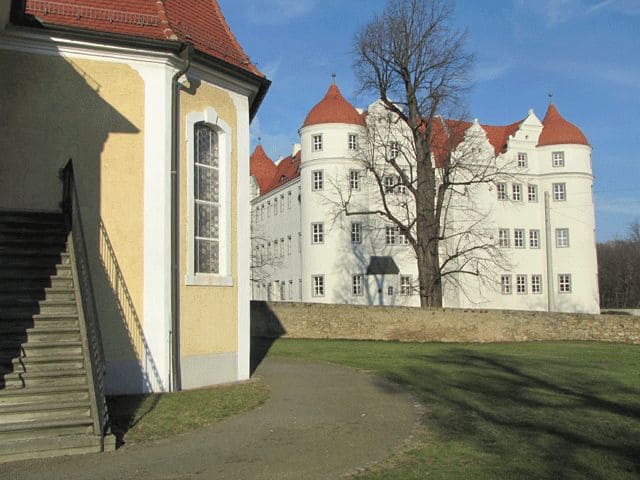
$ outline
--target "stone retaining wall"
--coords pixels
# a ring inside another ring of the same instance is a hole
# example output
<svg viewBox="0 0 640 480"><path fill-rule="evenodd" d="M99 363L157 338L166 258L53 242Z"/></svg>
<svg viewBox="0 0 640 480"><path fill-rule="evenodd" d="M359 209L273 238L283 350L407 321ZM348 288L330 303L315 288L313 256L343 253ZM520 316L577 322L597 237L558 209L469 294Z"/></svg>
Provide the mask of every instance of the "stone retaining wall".
<svg viewBox="0 0 640 480"><path fill-rule="evenodd" d="M632 315L597 315L497 310L429 309L398 307L386 307L276 302L255 302L251 303L251 327L253 336L266 337L357 339L408 341L425 342L503 342L526 341L585 340L640 344L640 318Z"/></svg>

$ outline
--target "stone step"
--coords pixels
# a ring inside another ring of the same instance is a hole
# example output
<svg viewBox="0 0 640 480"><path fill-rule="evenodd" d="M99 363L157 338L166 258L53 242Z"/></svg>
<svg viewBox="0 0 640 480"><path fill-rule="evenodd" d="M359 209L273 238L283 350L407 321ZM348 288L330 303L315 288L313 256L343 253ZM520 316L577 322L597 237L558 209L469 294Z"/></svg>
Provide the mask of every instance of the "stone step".
<svg viewBox="0 0 640 480"><path fill-rule="evenodd" d="M0 361L0 375L4 375L12 373L39 372L82 370L84 369L84 358L80 355L59 355L49 357L45 356L41 357L19 357Z"/></svg>
<svg viewBox="0 0 640 480"><path fill-rule="evenodd" d="M0 443L0 447L8 441L14 442L20 440L25 440L38 437L47 437L82 434L89 434L93 433L93 424L91 418L74 418L70 419L52 420L46 421L20 422L0 425Z"/></svg>
<svg viewBox="0 0 640 480"><path fill-rule="evenodd" d="M0 444L0 463L20 460L51 457L65 455L70 455L92 453L97 453L101 451L101 441L99 436L94 435L90 432L84 433L65 434L61 436L58 429L58 434L54 433L47 436L34 437L28 438L14 438L10 443ZM115 449L115 443L112 436L108 436L107 440L112 439L105 444L105 450L111 451Z"/></svg>
<svg viewBox="0 0 640 480"><path fill-rule="evenodd" d="M13 267L17 267L21 268L26 267L34 267L38 268L47 267L52 267L58 265L70 265L70 258L68 253L59 253L34 255L27 253L10 253L8 254L0 252L0 267L5 267L9 268Z"/></svg>
<svg viewBox="0 0 640 480"><path fill-rule="evenodd" d="M3 379L0 377L0 385L4 385L4 390L17 389L27 389L35 387L56 386L83 386L87 384L87 378L85 370L74 369L69 371L54 371L56 372L47 371L27 372L21 373L15 372L5 375Z"/></svg>
<svg viewBox="0 0 640 480"><path fill-rule="evenodd" d="M75 290L72 288L55 288L47 287L45 288L18 288L4 289L0 290L0 304L7 302L14 301L17 303L26 303L40 300L63 301L75 301Z"/></svg>
<svg viewBox="0 0 640 480"><path fill-rule="evenodd" d="M77 402L71 402L64 404L49 404L45 405L40 403L31 404L27 403L16 405L10 405L0 406L0 425L10 424L25 423L30 424L35 421L47 421L76 418L85 418L91 416L90 405L89 401L81 401Z"/></svg>
<svg viewBox="0 0 640 480"><path fill-rule="evenodd" d="M0 389L0 406L15 405L19 405L25 403L33 404L37 403L45 405L57 403L62 404L72 402L89 400L89 392L87 386L63 386L52 385L43 387L35 387L24 389Z"/></svg>
<svg viewBox="0 0 640 480"><path fill-rule="evenodd" d="M64 225L64 215L60 212L28 212L22 211L2 210L0 213L0 225L3 225L7 223L29 224L48 225Z"/></svg>
<svg viewBox="0 0 640 480"><path fill-rule="evenodd" d="M36 342L25 342L18 344L8 341L0 337L0 358L5 358L13 359L21 356L25 358L60 355L82 355L82 343L78 341Z"/></svg>
<svg viewBox="0 0 640 480"><path fill-rule="evenodd" d="M19 330L4 332L2 336L2 341L10 344L17 343L21 345L26 342L32 344L60 342L80 341L80 331L78 327L58 327L44 326L37 328L33 328L25 330Z"/></svg>
<svg viewBox="0 0 640 480"><path fill-rule="evenodd" d="M13 317L23 318L38 314L77 314L77 306L75 300L67 301L40 300L36 301L22 303L16 302L0 302L0 318Z"/></svg>
<svg viewBox="0 0 640 480"><path fill-rule="evenodd" d="M78 326L78 318L77 314L37 314L27 317L13 316L4 316L0 314L0 329L2 329L4 325L8 329L17 328L25 331L30 328L36 328L45 327L54 328L58 327L67 328L73 328Z"/></svg>
<svg viewBox="0 0 640 480"><path fill-rule="evenodd" d="M41 281L50 277L58 277L71 278L71 269L70 265L52 265L50 266L14 266L8 267L0 266L0 282L7 280L14 280L37 279L41 280Z"/></svg>
<svg viewBox="0 0 640 480"><path fill-rule="evenodd" d="M79 327L77 319L63 319L51 320L47 322L40 321L36 322L32 319L0 320L0 335L7 335L40 334L49 332L58 333L62 333L61 329L78 331Z"/></svg>
<svg viewBox="0 0 640 480"><path fill-rule="evenodd" d="M74 285L71 277L55 277L44 276L46 277L22 278L0 278L0 291L11 289L43 289L48 288L55 289L59 288L66 289L72 289Z"/></svg>

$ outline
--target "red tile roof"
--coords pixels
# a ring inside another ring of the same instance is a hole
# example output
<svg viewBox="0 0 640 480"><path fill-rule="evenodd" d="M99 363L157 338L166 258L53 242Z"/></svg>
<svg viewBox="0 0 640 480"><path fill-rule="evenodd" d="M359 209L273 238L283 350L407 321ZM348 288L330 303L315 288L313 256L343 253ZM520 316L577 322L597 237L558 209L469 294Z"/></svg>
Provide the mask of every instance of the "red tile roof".
<svg viewBox="0 0 640 480"><path fill-rule="evenodd" d="M562 117L553 103L550 103L547 112L543 121L543 129L538 142L538 146L566 144L578 144L589 145L588 141L580 129Z"/></svg>
<svg viewBox="0 0 640 480"><path fill-rule="evenodd" d="M269 158L261 145L258 145L250 157L250 175L255 177L261 192L262 193L272 180L277 169L273 161Z"/></svg>
<svg viewBox="0 0 640 480"><path fill-rule="evenodd" d="M255 176L260 188L260 195L263 195L279 187L300 176L300 171L301 151L298 151L295 155L284 158L276 166L266 154L261 145L258 145L250 157L250 175Z"/></svg>
<svg viewBox="0 0 640 480"><path fill-rule="evenodd" d="M231 32L216 0L26 0L25 13L36 17L44 24L55 25L158 40L177 40L193 44L196 50L259 76L264 77L250 61Z"/></svg>
<svg viewBox="0 0 640 480"><path fill-rule="evenodd" d="M344 98L336 84L331 84L324 98L311 109L303 123L303 127L319 124L328 123L339 123L361 125L365 124L363 115L359 114L357 110Z"/></svg>

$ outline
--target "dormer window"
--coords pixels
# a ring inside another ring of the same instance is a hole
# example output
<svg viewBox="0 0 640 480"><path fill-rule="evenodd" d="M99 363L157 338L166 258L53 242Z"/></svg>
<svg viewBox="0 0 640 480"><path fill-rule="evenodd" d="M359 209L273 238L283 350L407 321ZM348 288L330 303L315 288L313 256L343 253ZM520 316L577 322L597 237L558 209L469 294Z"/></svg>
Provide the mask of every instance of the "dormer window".
<svg viewBox="0 0 640 480"><path fill-rule="evenodd" d="M552 159L553 167L564 167L565 163L564 152L553 152L552 155Z"/></svg>
<svg viewBox="0 0 640 480"><path fill-rule="evenodd" d="M321 134L317 134L319 135L313 135L312 138L312 148L314 152L317 151L322 151L323 147L323 139Z"/></svg>

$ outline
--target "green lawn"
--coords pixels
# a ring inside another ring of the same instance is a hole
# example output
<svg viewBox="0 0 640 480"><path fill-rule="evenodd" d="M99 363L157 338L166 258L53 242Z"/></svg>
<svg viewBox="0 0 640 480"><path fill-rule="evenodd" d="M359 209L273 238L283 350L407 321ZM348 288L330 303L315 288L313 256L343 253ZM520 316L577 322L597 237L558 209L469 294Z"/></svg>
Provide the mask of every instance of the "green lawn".
<svg viewBox="0 0 640 480"><path fill-rule="evenodd" d="M160 439L210 425L232 415L252 409L263 403L269 396L269 389L263 382L252 381L240 384L162 394L113 396L107 398L113 432L116 436L118 443L142 442Z"/></svg>
<svg viewBox="0 0 640 480"><path fill-rule="evenodd" d="M465 344L409 344L386 342L279 340L272 347L268 355L287 356L331 362L374 371L385 377L408 387L424 405L426 413L418 446L380 468L365 474L366 479L607 479L640 479L640 346L594 343L531 343L475 345Z"/></svg>

